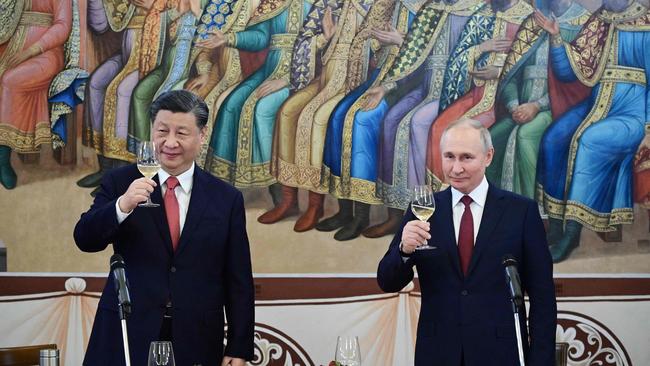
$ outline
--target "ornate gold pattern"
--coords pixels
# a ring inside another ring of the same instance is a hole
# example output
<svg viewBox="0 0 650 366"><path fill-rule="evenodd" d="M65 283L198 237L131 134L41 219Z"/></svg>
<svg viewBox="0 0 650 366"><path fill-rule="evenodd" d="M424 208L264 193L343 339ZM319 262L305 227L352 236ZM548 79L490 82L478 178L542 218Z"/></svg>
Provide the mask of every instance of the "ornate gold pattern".
<svg viewBox="0 0 650 366"><path fill-rule="evenodd" d="M52 24L53 19L53 15L48 13L37 12L29 11L24 11L21 16L19 24L27 26L31 26L50 27Z"/></svg>
<svg viewBox="0 0 650 366"><path fill-rule="evenodd" d="M621 82L637 84L646 87L646 79L645 70L637 68L621 66L617 65L618 66L610 66L606 67L604 72L601 78L600 82Z"/></svg>
<svg viewBox="0 0 650 366"><path fill-rule="evenodd" d="M103 7L106 14L109 25L114 32L119 32L125 29L129 24L137 8L128 0L103 0Z"/></svg>
<svg viewBox="0 0 650 366"><path fill-rule="evenodd" d="M331 174L328 167L324 167L324 176L329 177L328 186L330 195L331 194L338 199L350 199L359 202L376 205L383 203L375 194L376 188L376 183L356 178L350 178L350 183L343 183L340 177Z"/></svg>
<svg viewBox="0 0 650 366"><path fill-rule="evenodd" d="M6 42L12 37L21 18L21 14L25 8L25 0L0 0L0 7L4 8L0 15L0 44L4 44Z"/></svg>
<svg viewBox="0 0 650 366"><path fill-rule="evenodd" d="M324 194L328 192L328 188L321 183L321 166L316 167L309 165L299 166L295 164L285 161L279 157L277 157L273 165L277 164L276 172L278 181L285 185L310 190L310 191Z"/></svg>
<svg viewBox="0 0 650 366"><path fill-rule="evenodd" d="M543 187L538 184L536 192L538 202L544 202L544 210L550 217L562 220L573 220L578 222L588 229L597 232L608 232L617 230L616 226L624 224L632 224L634 220L634 214L632 208L614 209L609 213L602 213L594 210L587 206L575 201L569 201L565 202L557 199L545 193Z"/></svg>
<svg viewBox="0 0 650 366"><path fill-rule="evenodd" d="M49 121L36 122L34 132L28 132L22 131L16 128L8 121L0 121L0 145L8 146L14 151L20 153L32 153L40 151L40 145L52 142L51 141L51 134Z"/></svg>
<svg viewBox="0 0 650 366"><path fill-rule="evenodd" d="M512 68L520 61L523 56L527 54L532 47L537 41L544 31L541 27L537 25L532 15L525 19L516 34L511 49L506 58L500 81L503 81L503 78L508 75Z"/></svg>

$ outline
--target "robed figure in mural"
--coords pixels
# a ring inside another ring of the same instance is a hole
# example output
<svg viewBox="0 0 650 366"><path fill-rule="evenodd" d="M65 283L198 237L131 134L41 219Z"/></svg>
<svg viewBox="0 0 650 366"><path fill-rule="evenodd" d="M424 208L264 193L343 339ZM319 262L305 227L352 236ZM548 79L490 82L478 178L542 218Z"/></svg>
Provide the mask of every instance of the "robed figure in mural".
<svg viewBox="0 0 650 366"><path fill-rule="evenodd" d="M378 152L378 160L377 195L388 208L388 218L384 222L370 227L362 232L364 236L372 238L395 233L401 223L403 214L411 199L411 188L415 185L425 184L425 164L426 136L433 117L430 112L436 113L446 64L470 15L482 4L474 0L435 0L426 2L418 13L394 62L375 84L379 84L368 90L366 94L368 99L363 109L355 118L374 121L382 126Z"/></svg>
<svg viewBox="0 0 650 366"><path fill-rule="evenodd" d="M17 176L10 163L11 150L21 153L39 153L40 145L51 142L50 123L48 104L48 90L51 80L65 67L64 52L64 45L70 34L72 25L72 0L13 0L3 2L3 9L0 15L0 183L7 189L15 188L17 181Z"/></svg>
<svg viewBox="0 0 650 366"><path fill-rule="evenodd" d="M562 39L558 22L547 18L541 13L536 14L537 22L551 35L550 63L557 78L563 81L578 81L593 88L589 97L571 108L548 128L541 141L537 177L537 198L550 218L549 237L554 262L563 261L578 245L582 227L599 232L613 231L616 225L632 223L634 218L632 189L634 156L638 149L650 146L650 126L647 119L649 109L647 83L650 66L650 51L646 47L650 42L650 15L647 4L625 0L606 0L586 23L573 42L569 43Z"/></svg>
<svg viewBox="0 0 650 366"><path fill-rule="evenodd" d="M171 89L184 78L188 75L190 62L192 55L192 48L198 20L201 14L202 8L207 0L178 0L177 8L168 10L169 15L166 19L169 23L166 27L164 47L161 51L160 64L139 80L132 93L128 122L127 148L132 153L136 154L138 142L150 140L150 123L149 108L155 97Z"/></svg>
<svg viewBox="0 0 650 366"><path fill-rule="evenodd" d="M377 136L380 126L362 126L369 128L369 133L355 132L358 127L354 122L354 116L365 100L360 98L379 76L382 68L392 64L397 54L410 25L423 2L413 1L378 0L374 2L350 48L345 96L339 96L339 101L331 115L327 127L323 157L323 172L322 183L338 201L339 211L334 215L321 221L316 225L316 229L322 231L333 231L339 229L334 235L335 239L341 241L356 238L369 224L370 204L379 203L375 195L375 186L376 168L373 161L364 158L368 151L374 151L377 145Z"/></svg>
<svg viewBox="0 0 650 366"><path fill-rule="evenodd" d="M103 34L109 31L122 33L121 48L118 52L102 62L91 74L86 92L84 111L84 132L82 136L85 144L94 148L98 157L99 170L79 180L77 184L82 187L98 187L104 173L112 168L126 165L135 160L135 154L127 149L127 142L129 115L132 91L138 83L158 65L162 56L162 45L165 39L166 27L171 17L177 16L178 12L166 12L178 6L179 0L88 0L88 25L96 34Z"/></svg>
<svg viewBox="0 0 650 366"><path fill-rule="evenodd" d="M464 117L480 121L487 129L495 122L495 98L499 81L498 79L504 65L507 53L521 24L533 11L532 6L522 0L496 0L486 5L475 13L469 21L457 46L449 60L440 102L441 114L434 120L429 133L427 151L427 168L430 173L429 177L432 184L439 185L442 181L442 156L440 152L440 137L447 126L452 122Z"/></svg>
<svg viewBox="0 0 650 366"><path fill-rule="evenodd" d="M496 98L497 102L496 122L490 129L495 151L492 163L487 169L486 174L490 182L502 188L534 199L536 171L539 143L545 130L551 123L554 117L551 109L552 99L556 104L565 103L572 98L565 94L572 94L577 101L586 97L589 89L580 84L574 85L568 83L562 84L563 94L549 93L549 80L558 84L553 74L548 71L549 39L548 34L535 22L533 14L523 22L515 38L512 49L508 54L500 80ZM572 41L591 14L581 5L571 0L551 0L550 10L560 26L561 37L568 42Z"/></svg>
<svg viewBox="0 0 650 366"><path fill-rule="evenodd" d="M303 30L295 43L291 72L291 87L295 94L288 99L279 111L273 144L271 170L281 186L281 198L276 206L258 218L260 223L272 223L298 211L298 187L309 190L308 208L295 223L294 230L300 232L313 229L323 214L323 205L326 189L321 182L322 170L322 157L328 120L336 104L342 97L345 90L349 53L352 42L368 12L373 1L331 1L326 9L318 6L319 2L314 5L303 26Z"/></svg>
<svg viewBox="0 0 650 366"><path fill-rule="evenodd" d="M249 51L258 51L269 48L264 64L235 88L219 107L206 159L206 170L238 187L264 187L272 184L275 180L270 173L270 158L273 133L277 111L289 95L289 71L293 46L303 21L312 4L306 0L267 0L260 3L245 31L214 34L218 39L218 45Z"/></svg>

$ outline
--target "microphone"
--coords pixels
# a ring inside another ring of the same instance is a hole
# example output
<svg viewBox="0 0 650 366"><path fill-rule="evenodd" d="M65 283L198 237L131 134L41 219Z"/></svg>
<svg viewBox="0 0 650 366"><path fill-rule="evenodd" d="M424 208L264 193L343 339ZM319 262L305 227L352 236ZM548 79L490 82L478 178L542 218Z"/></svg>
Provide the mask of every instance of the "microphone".
<svg viewBox="0 0 650 366"><path fill-rule="evenodd" d="M506 283L507 283L511 298L513 302L513 306L515 307L514 311L517 312L517 309L523 305L523 292L522 294L520 279L517 268L517 262L515 258L510 254L506 254L503 258L502 263L505 268Z"/></svg>
<svg viewBox="0 0 650 366"><path fill-rule="evenodd" d="M126 319L131 312L131 302L125 270L125 264L122 256L118 254L113 254L110 259L110 269L113 275L115 290L118 295L118 301L120 313L120 319Z"/></svg>

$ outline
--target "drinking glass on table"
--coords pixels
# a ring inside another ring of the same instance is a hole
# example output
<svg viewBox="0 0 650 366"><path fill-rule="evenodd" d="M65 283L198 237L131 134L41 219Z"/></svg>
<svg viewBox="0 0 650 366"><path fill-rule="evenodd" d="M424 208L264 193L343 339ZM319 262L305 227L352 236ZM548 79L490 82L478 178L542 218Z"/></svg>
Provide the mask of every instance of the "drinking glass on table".
<svg viewBox="0 0 650 366"><path fill-rule="evenodd" d="M137 165L138 169L143 176L150 179L157 174L160 168L160 163L157 148L154 142L150 141L143 141L138 145L137 156ZM158 207L160 204L153 203L150 197L148 197L146 202L138 204L141 207Z"/></svg>
<svg viewBox="0 0 650 366"><path fill-rule="evenodd" d="M172 345L171 342L165 341L155 341L150 343L150 347L148 361L148 366L175 366L175 362L174 358Z"/></svg>
<svg viewBox="0 0 650 366"><path fill-rule="evenodd" d="M344 366L361 366L361 358L358 337L356 336L339 336L337 339L337 345L335 357L335 361Z"/></svg>
<svg viewBox="0 0 650 366"><path fill-rule="evenodd" d="M426 223L435 211L435 202L432 189L429 185L417 185L413 187L413 194L411 204L411 212L421 221ZM430 246L427 240L426 244L416 247L416 250L424 250L437 249L437 246Z"/></svg>

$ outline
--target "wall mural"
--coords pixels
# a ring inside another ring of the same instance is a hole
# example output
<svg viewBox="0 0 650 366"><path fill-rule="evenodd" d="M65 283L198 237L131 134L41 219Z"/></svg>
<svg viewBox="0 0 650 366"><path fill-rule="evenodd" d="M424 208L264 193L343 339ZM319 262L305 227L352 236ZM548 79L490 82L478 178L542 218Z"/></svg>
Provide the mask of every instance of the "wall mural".
<svg viewBox="0 0 650 366"><path fill-rule="evenodd" d="M647 82L650 55L644 47L650 36L649 5L642 1L604 0L604 4L569 0L546 0L533 4L518 0L319 0L0 0L0 175L2 207L22 206L16 192L30 184L35 158L51 145L62 163L83 169L70 172L69 182L96 194L104 171L134 162L137 142L150 139L148 105L164 91L185 88L202 96L210 107L208 138L197 163L210 173L248 192L246 207L258 207L250 231L284 222L283 229L307 233L302 242L325 231L328 241L372 240L381 253L400 223L414 185L429 184L437 189L445 188L439 149L440 132L452 121L462 117L475 118L489 128L497 154L486 175L492 183L536 200L547 223L550 248L556 264L570 259L578 247L591 242L600 249L584 252L584 264L573 271L598 272L587 260L592 257L650 256L650 133ZM12 249L15 228L3 223L0 239ZM29 195L51 195L46 177L38 190ZM67 225L73 225L80 212L71 213ZM634 272L650 272L643 263ZM534 16L535 8L548 16Z"/></svg>

